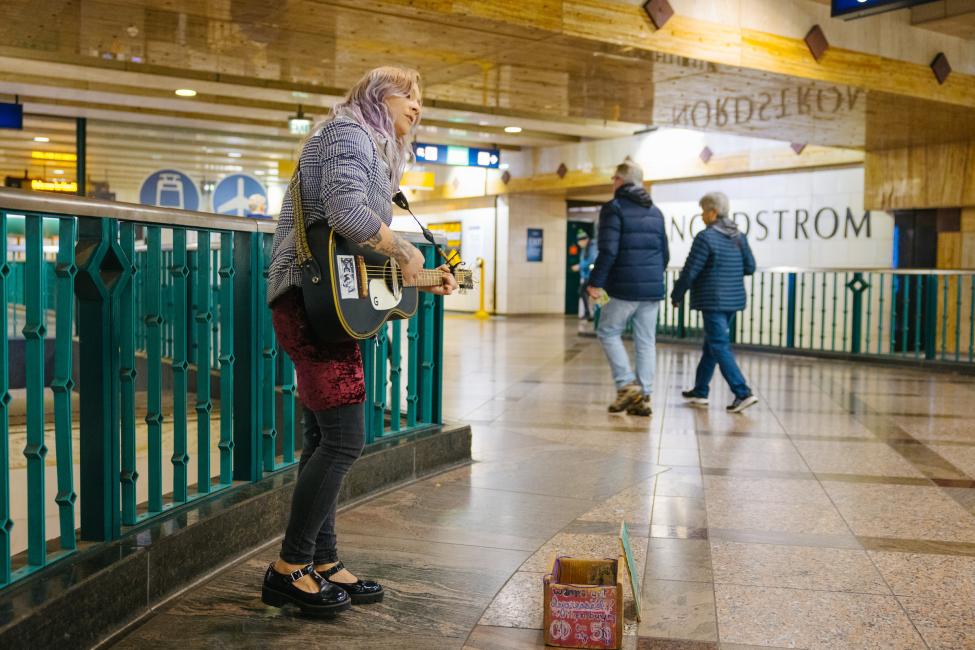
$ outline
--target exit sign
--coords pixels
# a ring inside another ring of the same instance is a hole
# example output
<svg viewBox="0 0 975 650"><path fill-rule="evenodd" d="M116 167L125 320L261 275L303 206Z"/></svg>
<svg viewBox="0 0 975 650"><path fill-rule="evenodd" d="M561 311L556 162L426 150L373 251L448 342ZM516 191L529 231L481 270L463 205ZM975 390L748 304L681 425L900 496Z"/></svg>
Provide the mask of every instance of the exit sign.
<svg viewBox="0 0 975 650"><path fill-rule="evenodd" d="M847 20L871 15L884 12L932 2L936 0L832 0L832 17L842 17Z"/></svg>

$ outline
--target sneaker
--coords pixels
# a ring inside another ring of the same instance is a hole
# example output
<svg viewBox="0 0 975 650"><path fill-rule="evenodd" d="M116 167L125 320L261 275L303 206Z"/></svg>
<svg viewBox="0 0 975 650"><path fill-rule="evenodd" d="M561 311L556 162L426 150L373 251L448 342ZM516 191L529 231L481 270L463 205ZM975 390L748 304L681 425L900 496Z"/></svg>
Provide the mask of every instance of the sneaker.
<svg viewBox="0 0 975 650"><path fill-rule="evenodd" d="M753 395L747 395L749 396L736 398L732 404L725 408L728 413L739 413L758 402L758 398Z"/></svg>
<svg viewBox="0 0 975 650"><path fill-rule="evenodd" d="M633 415L646 417L652 415L651 400L650 395L642 395L640 399L632 404L625 410L628 415Z"/></svg>
<svg viewBox="0 0 975 650"><path fill-rule="evenodd" d="M640 400L642 396L642 387L635 383L631 383L618 390L617 397L615 401L607 408L610 413L619 413L624 411L632 404Z"/></svg>
<svg viewBox="0 0 975 650"><path fill-rule="evenodd" d="M695 405L707 405L709 402L708 397L702 395L692 390L681 392L683 398L690 404Z"/></svg>

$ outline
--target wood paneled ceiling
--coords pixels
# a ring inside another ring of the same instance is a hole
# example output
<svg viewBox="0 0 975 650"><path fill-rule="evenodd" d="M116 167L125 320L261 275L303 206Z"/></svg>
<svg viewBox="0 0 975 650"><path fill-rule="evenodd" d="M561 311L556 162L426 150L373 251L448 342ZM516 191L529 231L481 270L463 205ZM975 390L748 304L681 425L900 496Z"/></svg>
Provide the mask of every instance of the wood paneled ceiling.
<svg viewBox="0 0 975 650"><path fill-rule="evenodd" d="M808 144L873 149L914 143L975 139L975 108L867 90L856 85L840 85L677 56L603 40L566 36L558 30L558 0L481 2L421 0L411 2L287 0L6 0L0 30L0 100L18 93L33 115L28 126L70 138L70 126L51 117L84 115L91 118L91 166L137 176L146 165L158 167L157 157L221 169L229 149L245 152L241 167L269 166L292 155L298 139L286 133L286 118L300 105L318 118L366 69L394 62L419 69L423 77L425 110L420 139L521 148L627 135L653 124L741 134ZM0 132L0 171L17 168L31 147L28 136ZM172 90L189 86L200 93L192 99L177 98ZM509 124L524 128L516 135L503 132Z"/></svg>

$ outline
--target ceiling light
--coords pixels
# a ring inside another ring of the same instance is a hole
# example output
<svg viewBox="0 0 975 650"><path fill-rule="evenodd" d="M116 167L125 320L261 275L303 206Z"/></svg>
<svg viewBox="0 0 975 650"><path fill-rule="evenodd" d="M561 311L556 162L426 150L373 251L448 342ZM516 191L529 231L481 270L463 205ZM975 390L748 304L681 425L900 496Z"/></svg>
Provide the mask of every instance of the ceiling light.
<svg viewBox="0 0 975 650"><path fill-rule="evenodd" d="M64 174L64 170L62 169L56 169L52 172L56 175L62 175Z"/></svg>
<svg viewBox="0 0 975 650"><path fill-rule="evenodd" d="M37 136L33 138L33 141L41 143L46 143L50 142L50 138L48 137L41 136Z"/></svg>
<svg viewBox="0 0 975 650"><path fill-rule="evenodd" d="M239 152L229 152L228 151L227 156L231 158L241 158L242 156L243 155Z"/></svg>
<svg viewBox="0 0 975 650"><path fill-rule="evenodd" d="M515 126L508 126L503 129L507 133L514 134L521 133L523 129L521 127Z"/></svg>
<svg viewBox="0 0 975 650"><path fill-rule="evenodd" d="M263 170L255 170L254 173L256 175L264 175L266 172Z"/></svg>
<svg viewBox="0 0 975 650"><path fill-rule="evenodd" d="M175 92L176 95L182 97L193 97L197 95L197 91L192 89L182 88L180 89L176 89Z"/></svg>

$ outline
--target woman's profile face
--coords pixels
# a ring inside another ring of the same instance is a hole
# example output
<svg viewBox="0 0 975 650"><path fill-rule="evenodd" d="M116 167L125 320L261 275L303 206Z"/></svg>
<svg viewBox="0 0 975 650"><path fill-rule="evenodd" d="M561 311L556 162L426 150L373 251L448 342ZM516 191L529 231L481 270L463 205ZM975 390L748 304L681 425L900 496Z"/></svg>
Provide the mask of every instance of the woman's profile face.
<svg viewBox="0 0 975 650"><path fill-rule="evenodd" d="M416 95L412 95L408 97L391 95L385 98L385 102L389 110L397 137L403 137L407 135L413 127L419 120L421 111L420 98Z"/></svg>

